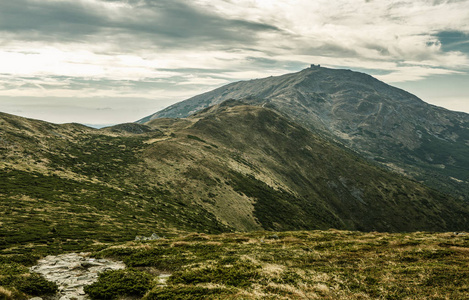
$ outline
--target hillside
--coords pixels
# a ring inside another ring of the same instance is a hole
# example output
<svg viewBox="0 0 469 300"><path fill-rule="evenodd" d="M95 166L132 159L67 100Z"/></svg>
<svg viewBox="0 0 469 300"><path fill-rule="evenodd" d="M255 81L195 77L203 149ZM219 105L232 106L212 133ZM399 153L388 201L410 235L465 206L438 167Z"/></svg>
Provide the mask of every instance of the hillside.
<svg viewBox="0 0 469 300"><path fill-rule="evenodd" d="M369 159L400 173L462 199L469 200L469 114L454 112L428 104L410 93L388 85L368 75L348 70L337 70L315 66L299 72L280 76L233 83L175 104L138 122L143 123L156 118L184 118L202 109L229 99L247 99L250 104L274 109L291 120L312 131L332 138Z"/></svg>
<svg viewBox="0 0 469 300"><path fill-rule="evenodd" d="M469 227L469 211L466 205L419 184L371 165L356 155L337 146L286 119L270 109L246 105L234 101L213 107L186 119L158 119L143 125L124 125L98 130L75 124L58 125L1 114L0 159L1 247L7 251L12 246L29 244L35 248L49 248L72 249L97 242L131 240L137 235L149 235L156 231L169 235L190 231L217 233L231 231L321 229L333 228L354 230L403 231L428 230L436 231L463 230Z"/></svg>
<svg viewBox="0 0 469 300"><path fill-rule="evenodd" d="M34 248L76 247L78 243L83 244L101 241L130 240L140 234L151 234L155 229L170 233L175 229L217 232L229 230L212 215L196 205L181 203L163 187L146 184L146 179L140 177L140 171L144 166L140 153L149 146L145 142L152 139L161 137L162 133L157 130L141 135L127 132L119 132L122 126L118 126L117 130L109 129L98 130L75 124L58 125L1 114L0 119L1 132L0 139L0 187L1 213L0 243L3 249L15 244L35 243Z"/></svg>
<svg viewBox="0 0 469 300"><path fill-rule="evenodd" d="M463 233L456 235L449 233L367 233L331 230L323 231L265 232L209 234L186 234L149 241L137 241L100 245L89 254L73 255L79 257L86 255L82 262L89 264L100 262L104 259L116 259L125 263L127 269L102 273L97 282L83 288L94 299L231 299L345 299L467 299L469 295L469 255L469 236ZM5 299L31 299L33 295L49 299L47 294L55 291L54 285L28 273L28 268L35 265L40 253L34 255L30 253L0 256L0 272L9 276L0 276L0 298ZM54 264L42 267L43 271L63 267L64 259L62 255L46 259ZM80 298L73 292L76 285L71 283L56 297ZM62 269L60 275L64 277L76 274L76 269ZM94 270L84 268L80 272L91 275Z"/></svg>

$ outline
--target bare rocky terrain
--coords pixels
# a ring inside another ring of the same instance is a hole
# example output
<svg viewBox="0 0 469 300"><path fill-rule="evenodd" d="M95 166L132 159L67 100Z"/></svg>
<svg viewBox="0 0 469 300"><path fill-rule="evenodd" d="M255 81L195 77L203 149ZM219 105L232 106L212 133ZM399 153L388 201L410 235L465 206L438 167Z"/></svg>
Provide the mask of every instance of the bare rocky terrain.
<svg viewBox="0 0 469 300"><path fill-rule="evenodd" d="M38 261L37 265L30 268L31 272L42 274L48 280L54 282L58 285L58 293L55 299L64 300L84 300L89 298L84 291L84 287L98 281L98 274L106 271L124 269L126 264L118 261L113 261L106 259L96 259L89 257L89 253L70 253L54 256L47 256Z"/></svg>

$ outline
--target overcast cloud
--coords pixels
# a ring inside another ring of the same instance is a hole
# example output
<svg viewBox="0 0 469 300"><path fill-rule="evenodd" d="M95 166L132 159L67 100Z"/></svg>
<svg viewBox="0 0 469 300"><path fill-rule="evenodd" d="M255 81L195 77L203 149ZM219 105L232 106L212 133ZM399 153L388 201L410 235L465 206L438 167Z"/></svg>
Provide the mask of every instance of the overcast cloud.
<svg viewBox="0 0 469 300"><path fill-rule="evenodd" d="M457 110L469 112L469 88L460 80L469 78L469 1L410 0L404 1L374 0L314 0L265 1L258 0L16 0L0 2L0 111L44 119L55 122L112 123L133 121L175 102L233 81L281 74L300 70L314 63L336 68L348 68L369 73L388 83L404 87L429 102ZM431 83L431 88L425 89L425 82Z"/></svg>

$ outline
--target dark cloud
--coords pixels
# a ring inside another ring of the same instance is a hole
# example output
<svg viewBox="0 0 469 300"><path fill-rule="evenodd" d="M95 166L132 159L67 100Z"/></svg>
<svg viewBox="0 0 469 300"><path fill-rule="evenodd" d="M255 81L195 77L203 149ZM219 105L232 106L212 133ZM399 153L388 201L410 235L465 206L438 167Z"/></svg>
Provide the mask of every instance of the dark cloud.
<svg viewBox="0 0 469 300"><path fill-rule="evenodd" d="M280 61L278 60L261 57L257 57L249 56L250 57L246 57L246 65L251 66L255 66L258 68L263 68L267 69L270 68L274 68L295 71L306 67L305 63L296 61L287 61L289 60L284 61L284 60Z"/></svg>
<svg viewBox="0 0 469 300"><path fill-rule="evenodd" d="M442 50L447 51L459 51L469 53L469 34L464 32L456 31L445 31L443 32L439 32L436 36L441 44Z"/></svg>
<svg viewBox="0 0 469 300"><path fill-rule="evenodd" d="M197 73L206 74L220 73L233 71L231 70L233 69L222 69L204 68L160 68L157 70L162 71L175 72L185 74Z"/></svg>
<svg viewBox="0 0 469 300"><path fill-rule="evenodd" d="M104 20L97 12L88 9L79 2L57 2L22 0L17 0L13 1L3 1L0 5L0 31L17 34L19 38L27 40L43 39L48 40L54 38L67 40L74 37L93 34L99 31L99 28L103 26Z"/></svg>
<svg viewBox="0 0 469 300"><path fill-rule="evenodd" d="M79 1L56 2L27 0L16 0L14 1L2 1L0 5L0 31L15 34L15 38L23 40L36 40L77 41L84 40L121 42L128 40L125 46L132 46L132 42L138 43L142 42L164 47L197 47L201 44L212 43L220 45L243 42L250 43L255 42L258 34L262 32L280 31L273 25L236 19L224 18L211 12L203 11L197 7L185 2L176 0L132 1L104 1L99 5L86 4ZM115 4L126 4L126 6L115 9L105 9L111 2Z"/></svg>
<svg viewBox="0 0 469 300"><path fill-rule="evenodd" d="M2 79L2 90L18 90L19 86L23 90L37 91L42 90L54 90L58 88L66 88L70 94L81 91L119 91L122 97L127 93L133 93L144 94L155 90L176 91L182 92L194 90L194 87L204 86L204 84L198 83L191 83L191 77L188 77L181 72L181 75L176 75L165 78L133 80L92 79L83 77L76 77L72 78L61 76L35 77L17 77L10 79ZM197 79L216 79L227 80L229 79L216 73L212 73L204 75L200 69L193 69L192 74L197 74ZM210 83L205 86L212 87Z"/></svg>
<svg viewBox="0 0 469 300"><path fill-rule="evenodd" d="M305 55L309 55L313 53L318 56L331 57L361 57L362 55L359 50L348 46L344 46L338 43L331 42L327 42L319 45L305 45L299 49L297 51L301 54Z"/></svg>

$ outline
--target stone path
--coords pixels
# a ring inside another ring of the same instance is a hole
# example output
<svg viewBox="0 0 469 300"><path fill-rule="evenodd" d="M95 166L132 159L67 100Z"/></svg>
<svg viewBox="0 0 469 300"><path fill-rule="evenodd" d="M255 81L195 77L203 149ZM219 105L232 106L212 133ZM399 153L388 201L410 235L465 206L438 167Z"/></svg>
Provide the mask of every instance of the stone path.
<svg viewBox="0 0 469 300"><path fill-rule="evenodd" d="M31 272L42 274L45 278L58 284L59 290L57 299L64 300L84 300L89 298L83 291L84 286L94 283L98 279L98 274L107 270L125 269L125 265L123 262L106 260L107 259L96 259L88 257L86 253L70 253L56 256L48 256L38 261L38 265L31 267Z"/></svg>

